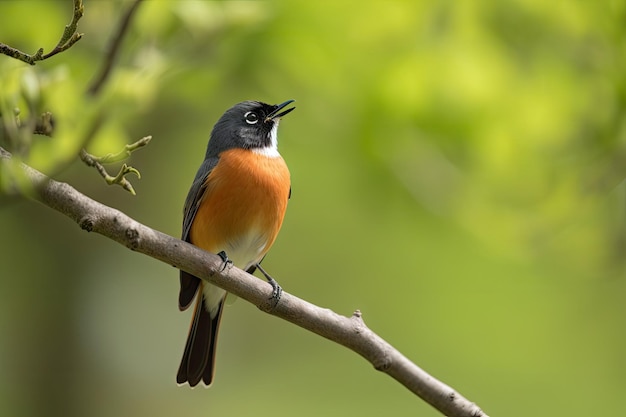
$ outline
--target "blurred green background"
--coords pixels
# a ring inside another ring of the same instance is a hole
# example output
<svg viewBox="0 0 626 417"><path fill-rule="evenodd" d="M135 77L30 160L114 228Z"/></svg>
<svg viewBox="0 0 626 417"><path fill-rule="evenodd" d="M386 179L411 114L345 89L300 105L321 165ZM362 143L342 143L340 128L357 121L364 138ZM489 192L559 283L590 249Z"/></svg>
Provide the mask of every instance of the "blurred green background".
<svg viewBox="0 0 626 417"><path fill-rule="evenodd" d="M246 98L275 103L294 98L298 108L280 124L280 148L292 172L293 193L281 234L264 264L286 291L347 316L359 308L370 327L416 363L482 407L491 416L556 416L621 415L626 381L624 233L626 154L626 9L625 1L475 1L471 2L159 1L145 2L138 11L109 84L97 100L83 93L99 68L109 38L129 1L85 1L85 15L78 27L86 36L68 51L32 67L0 55L0 108L5 118L17 106L23 119L49 109L57 119L56 137L21 138L13 152L54 177L156 229L179 237L184 197L203 156L210 129L225 109ZM220 334L216 382L209 390L178 388L174 380L191 316L177 311L178 271L78 227L72 221L38 203L4 195L0 200L0 416L166 416L177 415L264 416L439 416L437 412L349 350L260 312L241 300L226 310ZM71 1L1 1L0 6L0 41L30 53L41 47L51 50L71 16ZM103 115L104 125L87 149L102 155L149 134L154 136L150 146L133 154L130 163L141 171L141 181L130 176L138 196L105 185L97 174L75 159L81 139L97 115Z"/></svg>

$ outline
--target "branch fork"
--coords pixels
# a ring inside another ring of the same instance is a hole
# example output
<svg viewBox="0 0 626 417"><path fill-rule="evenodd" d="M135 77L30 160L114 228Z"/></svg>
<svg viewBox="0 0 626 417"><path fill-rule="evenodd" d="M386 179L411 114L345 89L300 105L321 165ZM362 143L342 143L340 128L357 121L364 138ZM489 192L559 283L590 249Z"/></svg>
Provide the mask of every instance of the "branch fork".
<svg viewBox="0 0 626 417"><path fill-rule="evenodd" d="M74 0L73 15L71 22L66 26L60 40L50 53L44 54L44 48L39 48L34 54L28 54L21 51L6 44L0 43L0 53L22 61L34 66L37 61L41 61L49 58L68 49L81 39L83 34L77 32L78 21L82 18L84 11L82 0Z"/></svg>

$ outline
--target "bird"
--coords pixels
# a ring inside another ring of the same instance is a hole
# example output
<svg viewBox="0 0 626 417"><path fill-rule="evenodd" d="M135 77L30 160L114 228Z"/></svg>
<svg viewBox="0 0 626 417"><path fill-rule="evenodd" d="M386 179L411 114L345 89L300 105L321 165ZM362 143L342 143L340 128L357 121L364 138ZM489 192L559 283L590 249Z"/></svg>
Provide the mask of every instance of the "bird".
<svg viewBox="0 0 626 417"><path fill-rule="evenodd" d="M288 100L280 104L272 105L257 101L243 101L226 110L211 131L204 159L197 172L185 201L182 231L182 239L206 251L217 254L222 258L224 267L230 264L252 273L258 269L273 287L272 297L278 302L282 289L260 264L273 244L282 225L291 191L290 171L278 150L278 126L281 119L296 108L286 108L296 100ZM177 384L194 387L201 383L207 387L212 384L215 372L216 341L227 292L181 269L180 276L179 309L184 312L196 300L195 307L187 340L177 376Z"/></svg>

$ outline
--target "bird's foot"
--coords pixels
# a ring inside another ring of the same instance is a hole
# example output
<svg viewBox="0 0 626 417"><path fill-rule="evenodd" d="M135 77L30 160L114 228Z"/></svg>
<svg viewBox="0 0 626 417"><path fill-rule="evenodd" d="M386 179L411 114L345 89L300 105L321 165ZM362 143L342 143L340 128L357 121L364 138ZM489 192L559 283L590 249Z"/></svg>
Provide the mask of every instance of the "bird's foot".
<svg viewBox="0 0 626 417"><path fill-rule="evenodd" d="M271 297L269 299L272 303L272 308L275 308L279 301L282 295L282 291L283 291L281 287L274 278L272 278L257 262L256 266L259 270L264 276L273 289Z"/></svg>
<svg viewBox="0 0 626 417"><path fill-rule="evenodd" d="M223 272L227 267L232 266L233 263L232 262L228 257L225 251L220 251L217 255L221 258L223 262L220 272Z"/></svg>

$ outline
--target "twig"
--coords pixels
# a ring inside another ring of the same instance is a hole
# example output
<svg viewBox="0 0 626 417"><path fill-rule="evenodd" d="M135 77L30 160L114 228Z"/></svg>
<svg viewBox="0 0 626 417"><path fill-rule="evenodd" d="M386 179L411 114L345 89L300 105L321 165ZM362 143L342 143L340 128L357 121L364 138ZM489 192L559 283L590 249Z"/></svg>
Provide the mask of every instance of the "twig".
<svg viewBox="0 0 626 417"><path fill-rule="evenodd" d="M147 145L151 140L153 136L146 136L131 144L126 144L124 149L114 154L109 153L101 157L97 157L89 155L91 159L98 162L102 164L107 164L119 162L129 157L131 153Z"/></svg>
<svg viewBox="0 0 626 417"><path fill-rule="evenodd" d="M82 38L83 34L77 32L77 28L78 22L82 17L84 13L84 8L81 0L74 0L73 15L71 22L66 27L59 41L54 49L49 53L43 56L42 59L46 59L68 49L75 43Z"/></svg>
<svg viewBox="0 0 626 417"><path fill-rule="evenodd" d="M87 93L91 95L96 95L104 84L112 69L116 58L119 52L122 41L130 25L131 20L139 5L142 0L135 0L122 17L114 34L109 45L107 53L104 59L103 64L99 73L94 79L88 88Z"/></svg>
<svg viewBox="0 0 626 417"><path fill-rule="evenodd" d="M134 174L140 179L141 177L140 172L131 166L123 164L116 176L110 176L103 165L121 161L129 157L131 153L147 145L153 137L147 136L131 144L127 144L123 150L115 154L110 153L100 157L95 156L89 153L83 148L79 153L80 159L87 165L95 168L98 172L105 180L108 185L119 185L133 195L137 195L131 183L127 180L125 176L130 173Z"/></svg>
<svg viewBox="0 0 626 417"><path fill-rule="evenodd" d="M36 190L34 198L74 220L82 229L99 233L135 251L142 253L188 272L256 305L260 309L345 346L364 357L378 370L386 373L445 415L455 417L487 417L480 408L462 396L453 389L425 372L367 327L358 311L349 318L337 314L328 309L320 308L283 291L280 302L274 308L269 301L272 288L262 280L256 279L242 270L234 267L224 269L222 260L219 256L205 252L192 245L141 224L115 209L108 207L85 196L69 185L52 180L30 167L20 164L25 174ZM0 162L12 156L0 148Z"/></svg>
<svg viewBox="0 0 626 417"><path fill-rule="evenodd" d="M33 54L28 54L21 51L6 44L0 43L0 53L22 61L35 66L35 62L47 59L55 55L68 49L81 39L83 34L77 32L78 21L82 18L84 11L82 0L73 0L73 16L70 24L66 25L63 33L59 41L52 51L44 55L44 49L40 48Z"/></svg>
<svg viewBox="0 0 626 417"><path fill-rule="evenodd" d="M40 48L37 52L33 54L29 54L22 52L19 50L3 43L0 43L0 53L19 60L31 64L29 65L34 65L36 60L40 60L43 53L43 48Z"/></svg>

